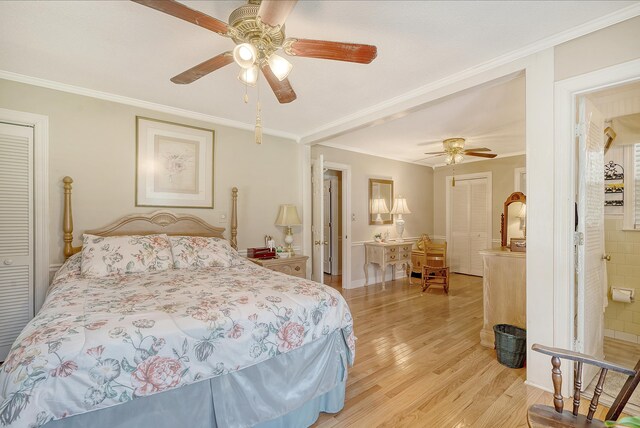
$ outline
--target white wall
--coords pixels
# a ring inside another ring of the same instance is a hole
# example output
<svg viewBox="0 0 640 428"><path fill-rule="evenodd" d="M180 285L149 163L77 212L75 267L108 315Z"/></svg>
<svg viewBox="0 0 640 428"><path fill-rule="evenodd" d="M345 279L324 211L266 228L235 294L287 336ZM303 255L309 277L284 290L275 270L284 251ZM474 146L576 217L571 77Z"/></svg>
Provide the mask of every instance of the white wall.
<svg viewBox="0 0 640 428"><path fill-rule="evenodd" d="M228 228L230 219L231 187L239 187L238 245L240 249L264 244L264 234L272 235L281 243L283 239L283 231L274 225L280 203L294 203L302 211L300 152L302 147L291 140L266 136L262 145L256 145L251 132L143 109L131 106L34 86L0 79L0 108L29 112L48 116L50 132L49 150L50 216L50 264L62 263L62 178L67 175L74 179L73 205L76 245L84 230L103 226L124 215L137 212L151 212L161 208L135 208L135 116L143 116L211 129L215 130L214 169L214 209L173 209L174 211L192 213L217 226ZM301 245L301 228L295 231L296 244Z"/></svg>
<svg viewBox="0 0 640 428"><path fill-rule="evenodd" d="M403 216L406 222L403 237L418 237L423 233L433 234L433 170L429 167L382 158L320 145L314 145L311 149L311 156L314 158L322 154L325 161L351 165L351 212L347 217L355 216L351 223L352 229L352 261L351 286L364 286L364 242L373 240L373 234L389 231L392 239L398 236L394 225L369 225L368 206L368 192L369 178L385 178L394 180L394 197L401 195L407 199L407 203L412 213ZM369 272L371 284L375 273L372 266Z"/></svg>

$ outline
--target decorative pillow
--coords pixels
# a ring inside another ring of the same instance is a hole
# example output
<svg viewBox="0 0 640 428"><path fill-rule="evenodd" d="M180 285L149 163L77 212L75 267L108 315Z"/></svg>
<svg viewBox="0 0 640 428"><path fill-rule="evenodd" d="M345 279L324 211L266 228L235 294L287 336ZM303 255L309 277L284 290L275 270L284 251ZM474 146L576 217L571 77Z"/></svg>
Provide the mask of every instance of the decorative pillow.
<svg viewBox="0 0 640 428"><path fill-rule="evenodd" d="M81 271L83 276L100 277L116 274L124 274L151 271L160 271L172 268L173 260L170 243L167 235L163 234L140 236L135 235L127 236L102 237L85 234L83 240Z"/></svg>
<svg viewBox="0 0 640 428"><path fill-rule="evenodd" d="M234 264L235 254L237 254L226 240L212 237L184 236L171 236L170 239L172 248L174 264L174 268L178 269L193 268L220 267L229 267Z"/></svg>

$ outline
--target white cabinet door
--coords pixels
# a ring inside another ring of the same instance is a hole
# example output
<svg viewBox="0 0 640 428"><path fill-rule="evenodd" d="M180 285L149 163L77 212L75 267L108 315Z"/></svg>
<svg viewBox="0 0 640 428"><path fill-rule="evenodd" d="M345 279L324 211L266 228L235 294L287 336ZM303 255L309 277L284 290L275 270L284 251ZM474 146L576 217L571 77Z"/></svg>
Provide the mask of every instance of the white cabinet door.
<svg viewBox="0 0 640 428"><path fill-rule="evenodd" d="M33 262L34 258L33 243L33 128L23 126L0 123L0 361L4 360L11 346L22 329L33 316L34 303L33 294Z"/></svg>
<svg viewBox="0 0 640 428"><path fill-rule="evenodd" d="M487 229L488 219L488 212L489 210L487 196L487 179L479 179L477 180L470 180L470 209L469 207L470 215L469 238L470 254L469 273L472 275L483 276L483 261L479 251L487 249L487 244L489 233Z"/></svg>
<svg viewBox="0 0 640 428"><path fill-rule="evenodd" d="M451 241L448 245L448 250L451 269L454 272L465 273L469 273L471 261L470 258L469 219L470 211L470 182L459 180L450 190L450 207Z"/></svg>

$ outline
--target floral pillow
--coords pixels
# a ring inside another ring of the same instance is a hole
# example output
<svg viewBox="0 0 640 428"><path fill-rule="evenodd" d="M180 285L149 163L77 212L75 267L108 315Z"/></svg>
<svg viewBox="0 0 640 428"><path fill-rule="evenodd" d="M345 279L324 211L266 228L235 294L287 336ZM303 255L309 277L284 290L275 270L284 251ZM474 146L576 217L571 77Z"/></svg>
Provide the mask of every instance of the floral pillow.
<svg viewBox="0 0 640 428"><path fill-rule="evenodd" d="M81 270L82 276L101 277L117 274L124 274L151 271L161 271L172 268L173 262L170 242L168 236L163 234L140 236L135 235L127 236L101 237L85 234L83 240Z"/></svg>
<svg viewBox="0 0 640 428"><path fill-rule="evenodd" d="M229 267L235 264L234 261L237 254L226 240L220 238L191 236L171 236L170 239L172 248L174 264L174 268L179 269L195 268L218 267Z"/></svg>

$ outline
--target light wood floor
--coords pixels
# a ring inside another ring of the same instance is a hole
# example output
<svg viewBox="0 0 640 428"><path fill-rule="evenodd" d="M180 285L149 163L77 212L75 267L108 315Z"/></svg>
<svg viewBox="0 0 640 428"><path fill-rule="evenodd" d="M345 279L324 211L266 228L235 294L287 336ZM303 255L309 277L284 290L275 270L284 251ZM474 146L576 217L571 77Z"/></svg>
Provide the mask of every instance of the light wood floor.
<svg viewBox="0 0 640 428"><path fill-rule="evenodd" d="M386 289L379 284L352 290L341 290L349 304L354 318L357 340L355 364L349 371L345 408L336 415L322 414L314 426L318 428L339 427L428 427L448 428L479 427L507 428L526 427L526 410L532 403L552 404L552 395L541 390L524 385L525 369L511 369L497 363L495 351L480 346L479 334L482 324L482 278L453 274L449 297L440 289L431 289L423 293L418 285L409 286L406 279L386 283ZM601 408L595 416L602 418L608 409Z"/></svg>

